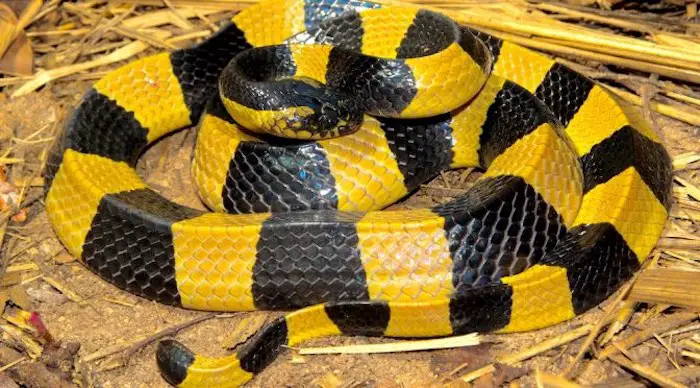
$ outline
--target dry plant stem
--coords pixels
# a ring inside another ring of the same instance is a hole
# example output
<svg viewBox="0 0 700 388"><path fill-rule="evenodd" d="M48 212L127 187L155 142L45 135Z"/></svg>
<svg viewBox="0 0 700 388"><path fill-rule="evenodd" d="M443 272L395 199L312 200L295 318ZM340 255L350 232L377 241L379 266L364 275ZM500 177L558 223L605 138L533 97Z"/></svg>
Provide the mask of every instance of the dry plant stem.
<svg viewBox="0 0 700 388"><path fill-rule="evenodd" d="M259 0L209 0L205 2L200 0L172 0L168 1L174 6L183 7L197 7L201 9L208 10L224 11L231 10L238 10L256 2ZM163 4L162 0L117 0L121 3L145 5L161 5Z"/></svg>
<svg viewBox="0 0 700 388"><path fill-rule="evenodd" d="M496 370L493 364L488 365L468 373L460 377L460 381L461 380L468 383L473 381L484 375L489 374L487 373L492 373Z"/></svg>
<svg viewBox="0 0 700 388"><path fill-rule="evenodd" d="M183 17L171 2L172 1L166 0L162 0L164 4L168 7L175 16L178 20L179 19L184 29L189 30L193 29L193 28L192 24L188 22L186 18Z"/></svg>
<svg viewBox="0 0 700 388"><path fill-rule="evenodd" d="M585 325L575 329L564 333L556 337L544 341L528 349L515 353L497 357L497 361L503 364L510 365L514 364L565 344L569 343L590 333L593 328L593 325Z"/></svg>
<svg viewBox="0 0 700 388"><path fill-rule="evenodd" d="M571 342L586 335L593 329L593 325L585 325L575 329L564 333L553 338L548 339L520 352L504 355L497 357L496 362L501 364L510 365L520 362L552 349L553 349ZM490 364L461 376L460 379L465 382L470 382L485 374L495 371L495 364Z"/></svg>
<svg viewBox="0 0 700 388"><path fill-rule="evenodd" d="M683 350L685 351L681 351L681 355L685 357L691 358L695 360L700 361L700 353L697 353L689 351Z"/></svg>
<svg viewBox="0 0 700 388"><path fill-rule="evenodd" d="M574 10L561 6L552 4L543 3L534 5L535 9L545 10L571 16L578 18L612 26L640 32L652 33L658 31L658 30L647 25L636 22L629 21L616 17L607 17L598 15L591 13Z"/></svg>
<svg viewBox="0 0 700 388"><path fill-rule="evenodd" d="M155 11L145 14L132 17L121 22L120 26L130 28L138 29L142 28L157 27L168 24L172 24L177 25L178 21L170 10L165 9L163 10ZM217 12L209 9L203 9L186 8L178 10L181 17L186 18L193 18L199 15L205 16Z"/></svg>
<svg viewBox="0 0 700 388"><path fill-rule="evenodd" d="M700 322L699 324L695 324L686 326L675 330L668 331L662 334L661 337L675 336L677 335L700 330Z"/></svg>
<svg viewBox="0 0 700 388"><path fill-rule="evenodd" d="M656 73L660 75L676 79L696 83L700 83L700 72L667 65L650 63L644 60L638 60L623 58L613 55L594 52L587 50L565 46L558 41L528 38L513 34L505 33L501 31L488 29L481 29L486 32L500 38L519 44L523 46L556 54L563 54L593 60L604 63L641 71L652 73Z"/></svg>
<svg viewBox="0 0 700 388"><path fill-rule="evenodd" d="M132 345L126 352L123 357L123 362L125 366L128 362L133 355L142 348L161 338L175 334L184 329L205 321L216 317L218 313L210 313L201 315L193 319L170 327L162 330L149 337L143 339Z"/></svg>
<svg viewBox="0 0 700 388"><path fill-rule="evenodd" d="M612 322L598 343L601 346L611 341L614 336L621 331L622 331L627 324L629 322L635 311L637 304L636 302L629 301L625 301Z"/></svg>
<svg viewBox="0 0 700 388"><path fill-rule="evenodd" d="M690 89L676 85L669 81L653 81L646 77L636 75L628 74L615 73L611 71L601 70L595 69L585 65L557 57L555 61L559 62L581 73L590 78L601 80L611 80L623 83L630 81L641 84L648 82L661 89L663 93L682 102L686 102L700 105L700 93L694 91Z"/></svg>
<svg viewBox="0 0 700 388"><path fill-rule="evenodd" d="M495 12L483 12L477 8L469 8L454 16L473 25L524 35L540 36L545 38L556 39L568 42L586 44L613 52L621 56L644 56L648 60L657 63L684 63L690 68L700 69L700 53L695 53L667 46L663 46L650 42L637 39L617 36L612 34L598 33L582 28L563 28L555 23L547 24L540 22L530 22L513 18L504 17ZM582 34L581 30L591 31L587 34Z"/></svg>
<svg viewBox="0 0 700 388"><path fill-rule="evenodd" d="M638 281L632 289L629 296L630 299L641 302L671 304L676 306L696 309L700 311L700 285L697 281L700 274L695 271L680 270L669 268L656 268L642 272Z"/></svg>
<svg viewBox="0 0 700 388"><path fill-rule="evenodd" d="M79 295L63 284L56 280L52 278L47 276L43 276L43 280L50 285L55 288L71 300L76 303L80 305L85 305L86 301Z"/></svg>
<svg viewBox="0 0 700 388"><path fill-rule="evenodd" d="M677 239L663 238L658 241L657 248L670 249L678 249L682 250L695 251L700 250L700 242L696 240L685 240Z"/></svg>
<svg viewBox="0 0 700 388"><path fill-rule="evenodd" d="M130 58L146 50L150 45L140 41L135 41L109 54L94 60L84 62L69 66L43 71L38 73L29 81L23 85L12 94L12 97L19 97L31 93L47 83L60 78L85 70L100 66L106 65Z"/></svg>
<svg viewBox="0 0 700 388"><path fill-rule="evenodd" d="M23 356L18 359L7 364L1 367L0 368L0 373L3 372L8 369L11 368L20 363L27 360L27 356Z"/></svg>
<svg viewBox="0 0 700 388"><path fill-rule="evenodd" d="M654 102L650 102L651 109L659 113L695 126L700 126L700 110L688 107L684 109L671 105ZM642 101L640 97L631 93L625 91L608 85L603 85L609 90L626 101L635 105L640 106L642 105Z"/></svg>
<svg viewBox="0 0 700 388"><path fill-rule="evenodd" d="M640 331L622 340L613 343L603 348L599 354L599 359L604 360L613 355L618 353L620 349L628 349L645 341L652 337L656 334L671 330L691 322L698 318L696 313L680 312L660 322L654 327Z"/></svg>
<svg viewBox="0 0 700 388"><path fill-rule="evenodd" d="M686 386L660 374L647 366L636 363L621 355L617 354L610 356L610 359L615 362L652 382L664 388L684 388Z"/></svg>

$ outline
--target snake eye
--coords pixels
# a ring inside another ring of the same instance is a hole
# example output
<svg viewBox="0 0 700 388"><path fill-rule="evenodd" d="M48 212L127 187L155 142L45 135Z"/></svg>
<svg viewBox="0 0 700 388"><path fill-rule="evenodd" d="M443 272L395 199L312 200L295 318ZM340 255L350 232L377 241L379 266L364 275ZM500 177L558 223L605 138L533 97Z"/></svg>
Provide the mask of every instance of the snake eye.
<svg viewBox="0 0 700 388"><path fill-rule="evenodd" d="M323 104L321 107L321 112L320 112L323 118L327 120L329 122L334 122L338 121L340 114L340 113L336 107L332 105L328 104Z"/></svg>

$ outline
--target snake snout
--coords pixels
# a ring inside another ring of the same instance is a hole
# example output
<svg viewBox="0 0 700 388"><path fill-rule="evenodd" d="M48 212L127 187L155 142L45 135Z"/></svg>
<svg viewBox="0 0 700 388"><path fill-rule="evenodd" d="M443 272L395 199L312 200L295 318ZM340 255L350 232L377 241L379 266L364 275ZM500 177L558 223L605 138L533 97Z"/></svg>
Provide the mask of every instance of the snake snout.
<svg viewBox="0 0 700 388"><path fill-rule="evenodd" d="M158 345L156 352L156 357L158 366L164 379L173 386L177 386L185 380L189 366L193 363L195 358L193 353L186 347L177 341L173 340L163 340Z"/></svg>

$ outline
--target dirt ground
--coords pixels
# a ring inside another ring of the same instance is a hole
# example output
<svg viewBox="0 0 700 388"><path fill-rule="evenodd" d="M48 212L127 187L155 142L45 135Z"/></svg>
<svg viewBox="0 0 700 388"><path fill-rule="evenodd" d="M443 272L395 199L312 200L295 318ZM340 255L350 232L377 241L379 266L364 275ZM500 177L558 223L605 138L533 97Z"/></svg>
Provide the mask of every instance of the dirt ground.
<svg viewBox="0 0 700 388"><path fill-rule="evenodd" d="M83 375L92 375L99 387L168 387L159 375L154 356L155 342L138 349L128 361L124 360L124 350L92 360L95 353L118 344L130 345L161 330L206 314L156 304L121 291L105 282L76 261L67 258L48 221L43 203L41 198L30 207L27 222L10 223L2 250L3 259L10 268L20 268L20 286L26 290L31 309L40 313L53 336L61 341L81 343L80 360ZM249 384L254 387L420 387L442 386L447 383L460 387L457 377L492 362L496 356L516 352L586 324L597 324L609 302L570 321L539 331L521 334L484 336L482 345L474 347L392 354L295 356L293 350L287 351ZM62 128L64 120L94 80L57 81L27 96L13 98L0 89L0 145L14 148L13 157L23 159L24 163L9 165L10 176L17 181L31 182L30 195L44 190L35 174L40 170L47 148ZM196 135L196 127L176 133L160 141L146 152L139 162L138 171L152 187L172 200L193 207L204 209L195 192L190 172L190 159ZM265 322L278 314L271 311L221 315L181 330L175 337L197 352L212 356L227 354L233 346L243 341ZM510 367L498 366L497 372L474 383L480 387L500 386L505 380L524 387L535 386L534 369L557 374L571 363L582 343L582 338ZM452 199L446 193L467 187L479 173L473 173L465 180L465 171L453 171L437 178L398 206L427 206ZM698 128L655 114L658 128L672 157L700 150ZM603 382L612 387L619 376L630 381L634 375L613 362L588 358L579 369L576 382L591 385ZM693 365L692 360L669 355L663 344L651 341L627 350L628 357L638 362L654 364L657 371L674 370L674 362L681 366ZM650 306L641 306L627 329L619 335L624 337L668 319L674 315L674 308L655 316L648 314ZM310 341L303 346L337 345L391 342L384 338L340 337ZM676 223L689 233L699 235L694 221L675 219ZM696 170L682 171L681 176L698 186L700 180ZM44 277L53 278L69 290L62 292L45 282ZM652 317L643 324L635 324L641 316ZM696 381L685 381L690 386L700 386ZM78 296L71 299L70 290ZM26 268L21 265L37 264Z"/></svg>

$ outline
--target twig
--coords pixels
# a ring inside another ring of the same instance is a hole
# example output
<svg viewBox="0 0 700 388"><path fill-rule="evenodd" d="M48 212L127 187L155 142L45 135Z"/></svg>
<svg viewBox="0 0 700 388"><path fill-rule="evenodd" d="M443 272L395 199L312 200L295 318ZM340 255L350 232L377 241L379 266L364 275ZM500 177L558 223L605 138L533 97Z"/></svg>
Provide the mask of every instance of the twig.
<svg viewBox="0 0 700 388"><path fill-rule="evenodd" d="M122 359L124 364L126 365L134 354L142 348L161 338L175 334L184 329L213 318L217 316L217 313L209 313L197 317L193 319L162 330L132 345L125 353Z"/></svg>

